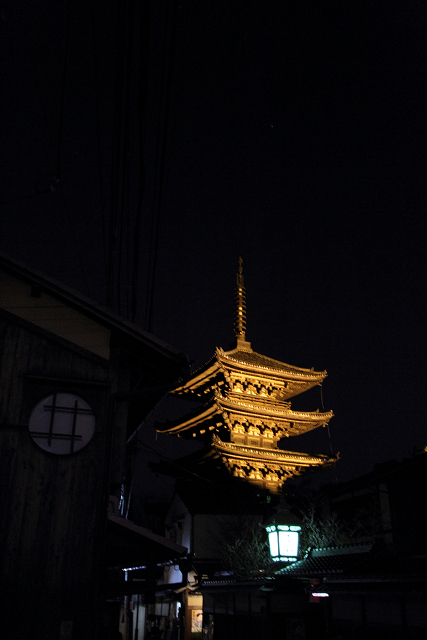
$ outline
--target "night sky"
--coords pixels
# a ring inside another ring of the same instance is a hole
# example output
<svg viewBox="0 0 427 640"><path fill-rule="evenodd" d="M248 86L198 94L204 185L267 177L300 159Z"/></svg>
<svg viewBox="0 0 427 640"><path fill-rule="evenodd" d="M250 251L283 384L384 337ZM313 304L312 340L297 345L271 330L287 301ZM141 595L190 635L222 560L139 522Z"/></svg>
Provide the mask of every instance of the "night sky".
<svg viewBox="0 0 427 640"><path fill-rule="evenodd" d="M342 455L333 479L344 480L372 470L374 464L407 457L427 446L425 377L426 347L425 291L426 287L427 117L427 9L423 1L232 1L82 2L5 0L2 12L2 121L1 251L105 304L109 280L106 256L113 253L113 309L131 318L133 293L138 323L189 356L199 367L219 345L227 349L233 339L233 299L238 255L243 256L247 301L247 337L256 351L293 365L329 371L322 390L324 408L335 412L329 435L325 428L285 443L286 447L315 453L337 451ZM323 409L319 387L295 400L294 408ZM165 444L146 431L147 442L176 456L183 446ZM170 407L167 400L160 411L162 420Z"/></svg>

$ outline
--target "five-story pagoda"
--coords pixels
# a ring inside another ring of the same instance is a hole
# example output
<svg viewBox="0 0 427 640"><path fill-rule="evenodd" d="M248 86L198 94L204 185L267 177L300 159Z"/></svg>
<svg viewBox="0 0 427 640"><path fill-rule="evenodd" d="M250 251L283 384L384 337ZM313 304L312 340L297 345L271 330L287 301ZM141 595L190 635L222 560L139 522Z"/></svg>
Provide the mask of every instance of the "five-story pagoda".
<svg viewBox="0 0 427 640"><path fill-rule="evenodd" d="M235 477L262 487L273 493L279 493L285 480L316 468L329 466L335 463L337 458L324 455L315 456L279 449L278 444L281 439L302 434L321 426L326 426L333 415L332 411L321 413L292 411L290 398L322 383L327 374L286 364L262 355L252 350L250 343L246 341L246 300L241 258L239 258L236 293L234 326L236 339L235 347L228 351L218 348L208 362L172 391L174 395L204 403L198 409L178 421L157 425L157 432L173 434L185 438L194 438L205 443L209 451L208 457L213 458Z"/></svg>

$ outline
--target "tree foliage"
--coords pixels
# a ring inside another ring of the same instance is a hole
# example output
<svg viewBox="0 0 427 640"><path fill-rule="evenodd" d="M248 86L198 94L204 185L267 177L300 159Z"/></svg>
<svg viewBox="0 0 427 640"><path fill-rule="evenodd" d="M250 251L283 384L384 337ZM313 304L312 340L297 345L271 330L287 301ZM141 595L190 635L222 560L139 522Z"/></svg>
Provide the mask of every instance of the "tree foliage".
<svg viewBox="0 0 427 640"><path fill-rule="evenodd" d="M321 548L339 545L349 543L352 535L352 527L342 521L336 513L332 513L327 519L322 520L319 516L314 505L310 504L302 514L303 527L302 527L300 548L301 552L305 552L309 547Z"/></svg>
<svg viewBox="0 0 427 640"><path fill-rule="evenodd" d="M233 542L226 545L226 560L233 574L240 579L246 579L258 577L262 575L268 575L272 569L272 563L269 552L268 545L262 532L252 531L246 533L245 538L238 538Z"/></svg>
<svg viewBox="0 0 427 640"><path fill-rule="evenodd" d="M220 527L220 538L221 554L228 570L238 579L253 579L262 575L267 575L272 572L273 564L269 552L266 533L259 525L258 520L247 516L237 516L232 519L228 518L222 521Z"/></svg>

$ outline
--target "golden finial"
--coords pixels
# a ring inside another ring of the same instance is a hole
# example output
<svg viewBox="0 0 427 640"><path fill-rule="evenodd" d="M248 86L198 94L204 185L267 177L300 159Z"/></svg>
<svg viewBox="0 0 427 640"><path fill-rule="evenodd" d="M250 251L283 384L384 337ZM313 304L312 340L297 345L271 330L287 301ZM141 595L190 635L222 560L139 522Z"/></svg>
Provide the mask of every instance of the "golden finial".
<svg viewBox="0 0 427 640"><path fill-rule="evenodd" d="M246 296L244 284L243 270L242 265L243 261L241 257L239 257L238 261L237 284L235 292L235 307L234 330L238 342L245 342L246 320Z"/></svg>

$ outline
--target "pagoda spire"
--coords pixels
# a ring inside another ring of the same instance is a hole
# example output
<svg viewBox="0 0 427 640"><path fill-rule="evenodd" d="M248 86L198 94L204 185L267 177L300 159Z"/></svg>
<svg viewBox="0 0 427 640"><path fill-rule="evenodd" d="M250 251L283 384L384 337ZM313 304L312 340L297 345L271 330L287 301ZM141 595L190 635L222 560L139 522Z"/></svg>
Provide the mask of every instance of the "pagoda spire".
<svg viewBox="0 0 427 640"><path fill-rule="evenodd" d="M172 393L178 396L201 400L204 404L183 418L156 425L157 432L173 434L179 437L203 442L207 448L200 453L200 472L216 474L221 468L238 480L254 484L273 493L280 494L284 481L307 471L330 467L337 461L338 456L316 455L286 450L278 445L283 439L304 434L328 423L333 416L333 412L305 411L293 411L287 399L317 384L326 376L326 372L316 372L291 366L265 357L247 348L239 346L227 352L217 349L213 358Z"/></svg>
<svg viewBox="0 0 427 640"><path fill-rule="evenodd" d="M238 258L238 267L236 283L235 296L234 332L236 337L237 347L243 347L250 348L250 343L246 341L245 335L246 333L246 293L244 284L243 267L242 268L243 261L241 257Z"/></svg>
<svg viewBox="0 0 427 640"><path fill-rule="evenodd" d="M279 494L285 481L306 471L329 467L337 462L338 456L316 455L287 451L278 445L285 438L301 435L328 424L333 415L332 411L292 411L290 399L321 383L326 376L326 371L316 371L293 366L268 357L254 351L246 340L246 298L241 257L239 257L235 295L234 324L235 342L227 352L217 347L214 356L171 391L174 395L202 402L201 406L186 416L163 424L156 424L157 432L173 434L179 437L198 440L207 446L198 457L201 475L226 472L239 481L246 482L274 493Z"/></svg>

